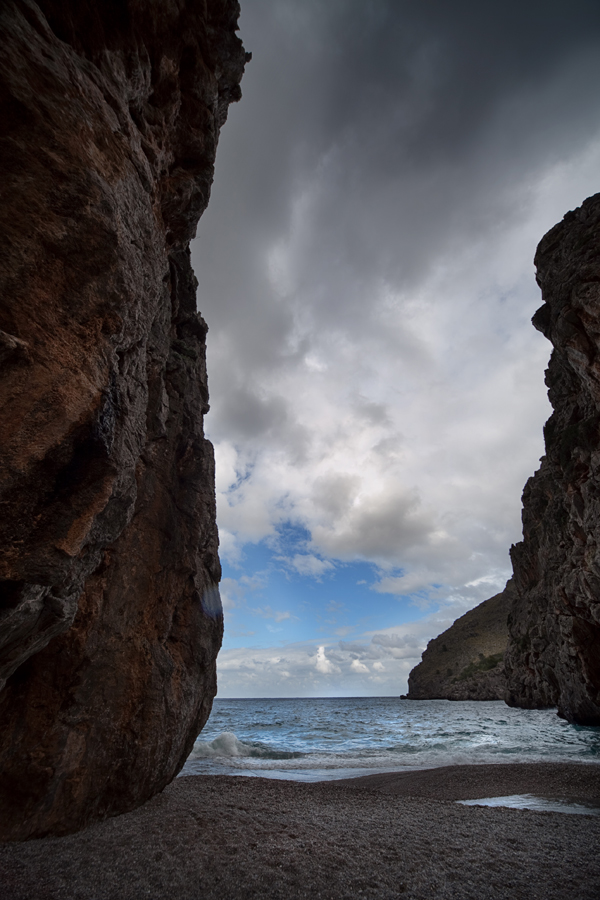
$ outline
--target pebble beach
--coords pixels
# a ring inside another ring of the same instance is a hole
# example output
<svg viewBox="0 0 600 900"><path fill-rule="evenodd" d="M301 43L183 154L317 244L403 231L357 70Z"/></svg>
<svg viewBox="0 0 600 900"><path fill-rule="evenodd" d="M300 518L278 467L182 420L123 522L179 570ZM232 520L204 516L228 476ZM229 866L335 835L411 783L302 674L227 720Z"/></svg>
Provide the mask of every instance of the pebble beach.
<svg viewBox="0 0 600 900"><path fill-rule="evenodd" d="M410 898L429 900L440 898L551 900L597 900L600 895L600 817L462 805L455 801L526 793L600 805L600 765L546 763L443 767L412 772L377 774L355 779L310 783L237 776L191 776L178 778L160 794L134 812L99 822L79 833L0 845L0 883L3 900L139 900L142 896L162 900L287 900L325 898L336 900Z"/></svg>

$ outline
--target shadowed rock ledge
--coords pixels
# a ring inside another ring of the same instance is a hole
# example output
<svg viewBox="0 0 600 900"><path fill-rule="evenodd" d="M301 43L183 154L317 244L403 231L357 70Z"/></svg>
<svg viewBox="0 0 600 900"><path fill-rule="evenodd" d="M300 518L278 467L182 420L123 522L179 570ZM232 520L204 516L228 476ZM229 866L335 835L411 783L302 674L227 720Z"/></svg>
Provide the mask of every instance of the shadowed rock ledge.
<svg viewBox="0 0 600 900"><path fill-rule="evenodd" d="M246 55L235 33L239 8L236 0L5 0L0 11L0 156L2 171L0 278L0 496L0 837L10 840L75 830L93 819L135 808L176 776L208 716L216 690L215 661L222 635L212 446L203 437L203 415L208 409L203 318L198 314L188 246L208 202L218 135L230 102L238 99Z"/></svg>

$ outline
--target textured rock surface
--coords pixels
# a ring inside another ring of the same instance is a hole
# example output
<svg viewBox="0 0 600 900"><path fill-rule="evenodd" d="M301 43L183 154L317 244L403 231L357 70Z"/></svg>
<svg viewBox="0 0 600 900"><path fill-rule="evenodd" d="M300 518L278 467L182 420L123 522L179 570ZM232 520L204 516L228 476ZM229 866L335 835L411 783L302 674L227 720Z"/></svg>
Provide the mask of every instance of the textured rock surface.
<svg viewBox="0 0 600 900"><path fill-rule="evenodd" d="M581 208L569 214L541 240L535 260L544 303L533 318L534 325L552 342L554 348L545 378L554 412L545 427L546 454L537 473L528 482L523 493L523 541L511 549L517 596L509 618L510 637L506 660L509 704L524 707L558 706L559 714L576 723L600 725L600 258L600 193L586 200Z"/></svg>
<svg viewBox="0 0 600 900"><path fill-rule="evenodd" d="M2 169L0 277L0 495L0 673L5 686L0 693L0 837L15 838L74 830L89 820L135 807L169 782L180 768L209 713L216 688L215 661L222 635L212 449L203 436L202 416L209 409L204 357L206 324L197 313L188 245L209 197L217 139L230 101L239 99L245 55L236 33L237 0L5 0L0 10L0 158Z"/></svg>
<svg viewBox="0 0 600 900"><path fill-rule="evenodd" d="M508 637L507 617L513 598L512 582L509 582L503 592L485 601L455 621L451 627L428 643L421 662L411 671L408 681L409 688L408 699L489 700L505 699L506 683L503 659Z"/></svg>

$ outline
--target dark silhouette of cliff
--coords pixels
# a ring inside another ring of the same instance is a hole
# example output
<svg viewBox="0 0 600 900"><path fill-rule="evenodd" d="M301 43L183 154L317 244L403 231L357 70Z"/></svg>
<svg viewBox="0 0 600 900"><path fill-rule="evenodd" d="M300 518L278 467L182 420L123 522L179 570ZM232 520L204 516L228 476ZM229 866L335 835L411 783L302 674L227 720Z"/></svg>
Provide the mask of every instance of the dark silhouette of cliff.
<svg viewBox="0 0 600 900"><path fill-rule="evenodd" d="M197 312L188 244L209 198L217 140L230 102L238 99L246 55L235 32L239 8L236 0L5 0L0 10L0 151L2 174L0 277L0 535L0 837L14 839L75 830L93 819L132 809L163 788L178 773L210 711L216 689L215 662L222 635L212 447L203 436L203 415L208 409L205 351L206 324Z"/></svg>
<svg viewBox="0 0 600 900"><path fill-rule="evenodd" d="M509 617L509 641L506 659L509 704L524 707L558 706L559 714L575 724L600 725L600 193L587 199L580 208L570 213L541 240L534 260L544 303L532 320L554 347L545 378L554 411L544 428L546 451L539 470L526 484L523 495L523 541L511 548L516 596Z"/></svg>
<svg viewBox="0 0 600 900"><path fill-rule="evenodd" d="M456 644L456 652L462 661L475 648L465 629L471 615L482 619L481 612L494 602L508 612L508 638L501 668L499 663L495 688L505 681L505 699L509 705L527 708L558 707L558 714L573 723L600 726L600 194L596 194L572 211L541 240L536 255L537 278L544 302L532 322L552 342L553 350L545 377L553 412L544 429L546 451L539 470L528 480L523 493L523 540L510 549L514 575L503 593L467 614L428 646L421 664L411 672L409 698L439 697L485 700L486 681L494 675L479 673L480 685L458 677L448 664L444 677L442 645ZM486 629L484 616L477 640L483 643L497 629Z"/></svg>

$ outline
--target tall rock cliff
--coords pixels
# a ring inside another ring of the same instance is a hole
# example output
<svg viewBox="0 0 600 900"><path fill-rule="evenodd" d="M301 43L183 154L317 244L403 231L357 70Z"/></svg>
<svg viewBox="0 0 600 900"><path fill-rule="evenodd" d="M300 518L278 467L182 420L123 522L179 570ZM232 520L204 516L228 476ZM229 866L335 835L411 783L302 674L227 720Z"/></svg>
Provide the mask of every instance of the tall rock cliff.
<svg viewBox="0 0 600 900"><path fill-rule="evenodd" d="M580 208L569 214L540 241L535 260L544 303L534 316L534 325L551 341L554 347L545 378L554 412L545 427L546 454L537 473L528 482L523 493L523 541L511 549L517 595L509 617L509 643L506 661L509 704L529 708L558 705L559 714L574 723L600 725L600 193L586 200Z"/></svg>
<svg viewBox="0 0 600 900"><path fill-rule="evenodd" d="M12 839L76 830L92 819L131 809L164 787L179 771L209 714L216 689L215 662L222 634L212 449L203 436L203 415L208 408L203 319L198 315L188 245L208 201L218 136L230 102L237 99L246 56L235 33L239 6L233 0L6 0L0 9L0 157L2 171L0 213L0 495L0 837Z"/></svg>
<svg viewBox="0 0 600 900"><path fill-rule="evenodd" d="M450 628L428 643L421 662L411 672L408 679L408 699L489 700L504 700L506 691L506 681L503 658L506 650L508 635L507 617L513 597L513 583L509 581L503 592L485 601L456 620Z"/></svg>

